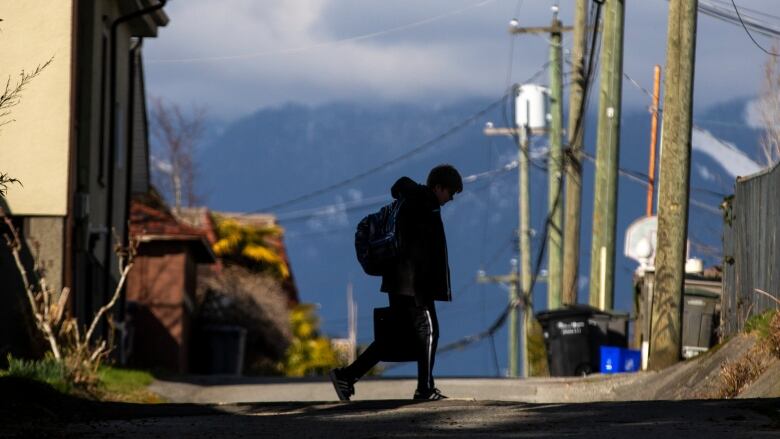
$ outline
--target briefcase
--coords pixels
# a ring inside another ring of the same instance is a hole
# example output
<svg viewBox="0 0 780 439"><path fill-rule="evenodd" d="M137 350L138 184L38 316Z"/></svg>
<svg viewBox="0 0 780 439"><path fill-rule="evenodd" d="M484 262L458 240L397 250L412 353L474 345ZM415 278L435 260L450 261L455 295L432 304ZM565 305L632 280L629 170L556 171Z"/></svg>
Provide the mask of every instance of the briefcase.
<svg viewBox="0 0 780 439"><path fill-rule="evenodd" d="M380 346L380 360L387 362L396 362L417 361L416 346L416 338L413 319L411 312L406 312L387 307L374 309L374 341Z"/></svg>

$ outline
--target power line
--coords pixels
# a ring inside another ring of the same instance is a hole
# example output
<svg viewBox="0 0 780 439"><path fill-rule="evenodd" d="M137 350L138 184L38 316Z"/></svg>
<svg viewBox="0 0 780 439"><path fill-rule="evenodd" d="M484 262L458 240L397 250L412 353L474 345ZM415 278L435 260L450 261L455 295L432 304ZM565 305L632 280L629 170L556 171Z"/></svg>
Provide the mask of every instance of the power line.
<svg viewBox="0 0 780 439"><path fill-rule="evenodd" d="M291 212L281 213L276 216L276 221L289 221L314 217L336 213L340 213L388 202L390 197L387 195L377 195L360 200L323 206ZM517 168L517 161L511 161L503 166L490 170L466 176L462 178L463 184L471 184L483 179L489 179L505 173ZM463 197L459 197L454 200L459 200Z"/></svg>
<svg viewBox="0 0 780 439"><path fill-rule="evenodd" d="M780 56L780 54L775 53L770 51L766 49L758 43L752 35L748 28L743 20L738 8L734 0L731 0L731 2L734 7L734 9L741 24L747 34L753 43L760 49L767 54L771 56L776 57Z"/></svg>
<svg viewBox="0 0 780 439"><path fill-rule="evenodd" d="M326 47L344 43L365 40L378 37L430 23L451 16L463 13L469 10L484 6L496 0L483 0L479 2L456 10L443 13L438 15L384 30L369 33L322 43L293 48L241 54L172 59L152 59L144 61L148 64L153 63L188 63L237 60L247 59L273 55L293 54Z"/></svg>
<svg viewBox="0 0 780 439"><path fill-rule="evenodd" d="M776 20L780 20L780 16L770 14L764 11L761 11L757 9L753 9L745 6L741 6L740 9L743 11L747 11L753 14ZM710 2L715 3L721 3L722 7L727 8L730 10L732 6L729 3L730 0L700 0L700 4L702 3L706 3Z"/></svg>
<svg viewBox="0 0 780 439"><path fill-rule="evenodd" d="M350 184L356 181L376 173L422 152L460 130L477 119L483 116L504 101L504 95L498 100L493 102L478 112L452 127L443 133L423 143L404 154L356 175L325 187L291 199L262 208L255 210L249 213L269 212L319 196L330 191Z"/></svg>
<svg viewBox="0 0 780 439"><path fill-rule="evenodd" d="M304 201L344 186L366 177L416 155L448 137L486 114L494 108L506 101L507 97L511 95L512 90L507 90L499 99L491 103L476 113L439 135L429 140L400 156L376 166L366 171L341 181L325 187L279 203L249 212L249 213L270 212L278 209L284 207ZM545 63L541 68L527 79L526 82L530 82L546 71L547 65L550 63Z"/></svg>
<svg viewBox="0 0 780 439"><path fill-rule="evenodd" d="M698 11L707 16L735 25L742 25L750 28L755 32L768 37L776 37L780 36L780 28L761 21L753 17L749 17L745 16L743 21L732 12L732 5L729 5L727 9L725 5L718 5L710 3L706 0L699 0ZM771 18L779 18L772 15L742 7L742 9L752 11Z"/></svg>

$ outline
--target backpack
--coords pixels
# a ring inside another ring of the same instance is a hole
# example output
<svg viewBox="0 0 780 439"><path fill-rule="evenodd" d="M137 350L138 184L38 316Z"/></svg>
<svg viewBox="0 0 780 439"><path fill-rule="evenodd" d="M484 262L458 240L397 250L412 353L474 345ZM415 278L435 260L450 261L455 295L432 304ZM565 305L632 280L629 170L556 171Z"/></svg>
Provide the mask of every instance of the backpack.
<svg viewBox="0 0 780 439"><path fill-rule="evenodd" d="M355 247L357 258L366 274L377 276L381 276L394 264L398 257L400 250L400 240L397 231L398 216L403 200L396 200L377 211L366 216L357 224L355 236Z"/></svg>

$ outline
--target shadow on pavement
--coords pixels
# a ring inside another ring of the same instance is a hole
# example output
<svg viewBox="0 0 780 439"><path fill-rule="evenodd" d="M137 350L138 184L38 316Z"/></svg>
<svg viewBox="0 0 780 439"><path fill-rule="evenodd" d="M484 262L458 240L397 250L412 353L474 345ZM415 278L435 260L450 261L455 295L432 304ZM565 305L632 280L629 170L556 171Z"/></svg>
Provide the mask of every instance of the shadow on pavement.
<svg viewBox="0 0 780 439"><path fill-rule="evenodd" d="M780 432L780 399L656 401L561 404L534 404L518 402L462 400L453 399L434 402L403 400L383 400L347 402L289 402L228 404L224 405L104 403L63 395L46 385L26 380L2 378L0 384L0 437L48 436L53 437L334 437L341 438L442 437L584 437L613 438L628 437L634 439L664 437L746 438L777 437Z"/></svg>

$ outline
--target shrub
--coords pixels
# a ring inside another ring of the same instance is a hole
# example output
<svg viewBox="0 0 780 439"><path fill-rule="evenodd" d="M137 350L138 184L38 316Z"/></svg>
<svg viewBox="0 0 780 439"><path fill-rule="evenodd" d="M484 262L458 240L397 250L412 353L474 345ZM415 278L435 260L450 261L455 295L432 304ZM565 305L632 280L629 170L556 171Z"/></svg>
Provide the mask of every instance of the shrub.
<svg viewBox="0 0 780 439"><path fill-rule="evenodd" d="M201 279L198 295L198 321L200 325L238 325L247 330L245 365L248 372L268 374L272 373L277 374L276 363L282 360L293 337L288 318L289 313L286 295L279 280L267 274L258 273L236 266L228 266L218 275Z"/></svg>
<svg viewBox="0 0 780 439"><path fill-rule="evenodd" d="M776 312L772 310L759 314L751 316L745 323L744 332L748 333L752 333L754 332L758 334L760 339L765 339L769 332L770 321L771 321Z"/></svg>
<svg viewBox="0 0 780 439"><path fill-rule="evenodd" d="M753 355L746 355L737 360L728 362L721 366L721 383L718 398L733 398L739 395L744 388L755 380L764 370L765 366L757 356Z"/></svg>
<svg viewBox="0 0 780 439"><path fill-rule="evenodd" d="M314 306L310 304L300 304L289 314L294 338L286 353L284 361L279 366L281 371L287 376L325 375L330 369L339 366L338 358L329 339L319 334L319 322L314 312Z"/></svg>
<svg viewBox="0 0 780 439"><path fill-rule="evenodd" d="M780 312L774 312L773 316L769 323L767 331L767 336L765 341L768 352L775 357L780 359Z"/></svg>
<svg viewBox="0 0 780 439"><path fill-rule="evenodd" d="M243 224L234 219L214 216L218 238L217 242L213 244L213 251L224 261L253 269L254 271L267 272L283 280L290 278L290 271L287 263L281 255L276 242L284 231L278 226L259 227L252 225Z"/></svg>

